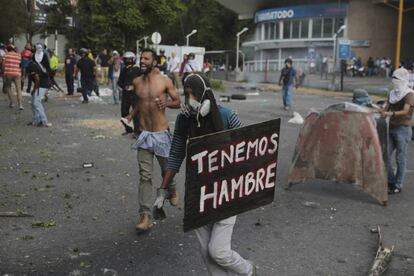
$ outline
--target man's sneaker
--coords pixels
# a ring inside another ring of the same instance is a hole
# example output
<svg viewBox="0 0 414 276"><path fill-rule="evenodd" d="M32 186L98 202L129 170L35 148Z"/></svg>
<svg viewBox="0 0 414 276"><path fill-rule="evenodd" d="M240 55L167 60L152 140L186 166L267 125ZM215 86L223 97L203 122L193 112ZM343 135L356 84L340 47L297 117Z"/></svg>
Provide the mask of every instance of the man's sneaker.
<svg viewBox="0 0 414 276"><path fill-rule="evenodd" d="M398 194L402 192L402 189L400 188L395 187L395 188L389 190L388 193L389 194Z"/></svg>
<svg viewBox="0 0 414 276"><path fill-rule="evenodd" d="M47 122L42 122L42 124L41 122L39 126L44 127L50 127L53 125L51 123Z"/></svg>
<svg viewBox="0 0 414 276"><path fill-rule="evenodd" d="M145 232L152 228L153 224L152 222L152 218L150 214L146 213L142 213L140 216L140 220L136 226L136 231L141 232Z"/></svg>
<svg viewBox="0 0 414 276"><path fill-rule="evenodd" d="M10 102L8 106L10 107L8 108L13 108L14 107L13 103Z"/></svg>
<svg viewBox="0 0 414 276"><path fill-rule="evenodd" d="M248 276L257 276L257 268L252 261L247 260L247 262L251 264L252 268L252 271L250 275Z"/></svg>
<svg viewBox="0 0 414 276"><path fill-rule="evenodd" d="M88 100L83 100L82 103L88 103Z"/></svg>
<svg viewBox="0 0 414 276"><path fill-rule="evenodd" d="M19 110L24 110L24 107L23 106L19 106Z"/></svg>
<svg viewBox="0 0 414 276"><path fill-rule="evenodd" d="M170 195L168 199L169 199L171 205L176 207L177 206L179 201L179 197L175 187L170 189L169 188L169 193Z"/></svg>

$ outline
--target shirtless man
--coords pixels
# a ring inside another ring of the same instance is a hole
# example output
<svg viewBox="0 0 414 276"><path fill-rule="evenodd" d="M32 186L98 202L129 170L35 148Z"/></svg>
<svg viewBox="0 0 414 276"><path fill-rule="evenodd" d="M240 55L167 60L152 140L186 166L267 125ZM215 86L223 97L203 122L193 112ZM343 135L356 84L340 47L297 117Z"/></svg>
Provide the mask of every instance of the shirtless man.
<svg viewBox="0 0 414 276"><path fill-rule="evenodd" d="M133 84L138 99L134 110L126 117L130 121L138 111L139 114L140 126L142 132L132 147L138 151L138 161L140 177L138 196L140 219L135 229L140 232L149 230L153 225L151 215L151 210L153 201L152 194L152 180L153 162L154 154L157 159L161 168L163 177L167 164L167 158L170 152L171 140L168 123L165 113L165 108L180 108L180 101L176 89L169 78L161 74L156 67L157 63L156 55L155 51L148 49L144 49L141 54L140 64L143 75L134 79ZM169 191L169 198L171 205L176 206L178 202L178 197L176 191L175 184Z"/></svg>

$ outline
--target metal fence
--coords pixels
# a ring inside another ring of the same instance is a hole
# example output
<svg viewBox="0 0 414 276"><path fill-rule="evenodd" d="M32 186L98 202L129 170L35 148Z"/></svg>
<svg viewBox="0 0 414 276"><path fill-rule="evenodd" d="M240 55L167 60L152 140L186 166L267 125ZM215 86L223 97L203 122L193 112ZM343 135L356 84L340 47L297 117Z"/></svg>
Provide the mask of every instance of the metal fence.
<svg viewBox="0 0 414 276"><path fill-rule="evenodd" d="M269 59L265 60L256 60L246 61L244 65L244 72L274 72L279 71L283 68L285 59ZM293 59L293 66L297 69L299 69L307 74L311 73L315 73L319 72L320 68L319 68L314 60L310 60L303 58L305 59ZM333 70L333 60L328 60L328 71L330 74Z"/></svg>

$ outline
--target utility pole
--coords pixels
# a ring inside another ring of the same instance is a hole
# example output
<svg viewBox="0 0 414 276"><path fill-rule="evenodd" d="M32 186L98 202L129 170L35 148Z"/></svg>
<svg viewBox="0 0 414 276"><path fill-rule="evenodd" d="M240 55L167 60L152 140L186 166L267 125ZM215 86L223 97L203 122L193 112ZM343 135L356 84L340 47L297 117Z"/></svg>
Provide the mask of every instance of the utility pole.
<svg viewBox="0 0 414 276"><path fill-rule="evenodd" d="M401 37L403 20L404 4L404 0L399 0L398 19L397 39L396 44L396 48L395 67L396 69L400 67L401 49Z"/></svg>

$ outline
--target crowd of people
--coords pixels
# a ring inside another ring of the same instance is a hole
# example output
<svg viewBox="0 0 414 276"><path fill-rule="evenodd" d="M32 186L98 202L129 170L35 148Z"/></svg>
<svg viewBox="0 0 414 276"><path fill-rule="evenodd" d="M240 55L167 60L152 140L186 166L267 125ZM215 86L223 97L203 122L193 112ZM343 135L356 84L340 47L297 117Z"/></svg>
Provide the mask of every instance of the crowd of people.
<svg viewBox="0 0 414 276"><path fill-rule="evenodd" d="M140 217L135 229L142 234L153 227L153 210L162 208L166 200L173 206L177 206L179 198L173 178L178 173L186 154L186 143L190 138L239 127L241 123L235 112L218 104L210 85L208 76L213 67L207 60L202 64L198 64L194 53L185 54L182 61L173 51L170 57L166 57L164 49L160 49L158 54L152 49L143 49L138 58L131 50L120 54L115 49L109 53L105 48L95 59L90 49L82 48L76 53L70 47L64 60L64 72L68 96L74 95L76 81L78 91L82 93L83 103L88 103L88 97L94 93L99 97L99 84L111 85L114 105L121 102L121 121L125 129L124 134L133 134L135 141L132 148L136 150L139 170L138 201ZM21 91L27 78L27 92L31 94L32 119L29 125L50 127L43 104L48 90L56 84L54 78L58 69L58 59L53 50L48 50L42 43L32 44L28 43L20 54L14 45L10 43L0 47L0 58L3 80L3 92L7 94L10 108L14 108L12 83L15 87L17 108L24 109ZM403 187L406 168L408 142L412 136L411 119L414 107L414 91L410 85L411 73L402 66L392 73L393 88L384 107L379 111L382 115L390 117L388 172L389 194L401 193ZM231 249L231 238L236 219L235 216L202 227L196 230L205 264L212 275L226 275L231 272L241 275L255 275L255 266ZM292 58L287 58L279 80L282 86L283 106L285 110L291 109L293 104L293 89L300 84L300 76L294 68ZM368 75L380 74L391 75L391 68L389 58L374 61L371 57L368 61ZM163 179L154 202L152 191L153 158L158 160ZM176 120L173 136L171 135L166 114L166 108L182 109ZM394 170L391 160L395 151L398 170ZM181 103L178 90L182 86L185 101ZM356 59L354 65L359 66L362 60Z"/></svg>
<svg viewBox="0 0 414 276"><path fill-rule="evenodd" d="M186 144L190 138L239 127L241 123L235 112L228 108L218 105L208 79L202 72L208 65L208 61L204 66L197 64L194 53L189 53L181 63L174 53L167 59L161 49L159 56L153 49L143 49L138 61L134 53L127 51L121 57L116 50L109 57L104 50L95 60L87 48L81 48L76 55L72 49L68 49L64 64L67 95L74 95L74 81L79 80L84 103L88 103L88 97L93 91L99 95L99 81L107 84L112 83L114 104L118 101L120 94L122 118L126 133L135 133L136 142L131 147L136 150L139 170L138 201L140 217L135 229L140 233L145 233L153 227L153 210L162 208L166 200L173 206L177 206L179 197L173 179L178 172L186 154ZM23 69L24 73L33 84L32 95L33 125L50 126L41 101L52 85L51 80L54 75L55 65L51 55L47 54L43 44L35 44L35 52L18 54L16 48L13 44L7 45L1 60L11 108L12 106L10 83L15 83L16 88L20 89ZM231 248L232 233L236 222L236 215L201 227L195 230L200 244L200 250L207 268L211 275L227 275L231 273L238 275L256 275L256 268L251 261L246 260ZM159 162L163 179L155 199L152 194L153 158ZM177 116L174 134L171 135L166 113L166 108L181 109L181 113ZM181 103L177 87L182 84L185 101ZM21 94L19 90L17 99L19 108L23 110ZM108 65L106 69L98 71L98 65ZM22 62L22 55L30 61Z"/></svg>

